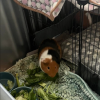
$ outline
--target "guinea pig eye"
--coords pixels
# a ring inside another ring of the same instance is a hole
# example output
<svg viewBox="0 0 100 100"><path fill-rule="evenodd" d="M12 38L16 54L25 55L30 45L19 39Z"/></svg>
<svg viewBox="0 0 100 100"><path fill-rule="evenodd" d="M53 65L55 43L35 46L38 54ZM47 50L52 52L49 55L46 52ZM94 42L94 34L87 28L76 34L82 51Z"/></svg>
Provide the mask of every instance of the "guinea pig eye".
<svg viewBox="0 0 100 100"><path fill-rule="evenodd" d="M50 67L46 67L49 69L50 69Z"/></svg>

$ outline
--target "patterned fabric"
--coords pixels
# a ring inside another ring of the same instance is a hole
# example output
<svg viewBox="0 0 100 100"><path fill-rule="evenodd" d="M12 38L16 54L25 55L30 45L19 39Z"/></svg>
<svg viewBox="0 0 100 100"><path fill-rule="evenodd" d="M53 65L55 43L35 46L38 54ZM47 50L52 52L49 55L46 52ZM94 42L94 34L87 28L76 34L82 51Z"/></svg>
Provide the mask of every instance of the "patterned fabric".
<svg viewBox="0 0 100 100"><path fill-rule="evenodd" d="M91 4L86 4L84 7L85 12L86 11L90 11L96 9L98 9L98 7ZM78 0L67 0L70 2L75 5L79 10L80 8L80 6L77 1ZM90 0L88 1L94 1L95 4L95 2L99 4L100 7L100 0ZM81 7L82 8L83 8L83 4ZM92 2L90 2L90 3L91 3ZM100 12L99 11L99 13L100 13Z"/></svg>
<svg viewBox="0 0 100 100"><path fill-rule="evenodd" d="M63 7L65 0L62 0L58 7L53 11L53 16L56 17L57 17L60 12L62 7ZM56 3L57 5L57 2L53 4L53 8L55 5Z"/></svg>
<svg viewBox="0 0 100 100"><path fill-rule="evenodd" d="M92 31L90 26L87 30L87 33L85 29L82 33L82 47L81 60L82 64L87 67L87 68L93 72L97 73L100 77L100 22L97 22L99 23L93 25L92 27ZM75 35L77 36L73 36L73 40L72 38L68 39L62 43L62 48L64 49L63 58L65 58L65 59L78 65L79 55L79 34ZM97 29L96 27L97 24Z"/></svg>
<svg viewBox="0 0 100 100"><path fill-rule="evenodd" d="M100 96L92 92L92 91L84 81L82 78L77 75L70 72L69 73L69 68L64 61L61 61L59 70L58 75L59 73L59 78L57 78L56 82L53 82L49 81L45 82L46 86L45 89L47 89L48 88L48 91L52 93L54 92L57 95L62 97L62 99L60 100L100 100ZM27 73L26 70L31 63L37 64L35 65L39 67L38 64L38 56L36 55L31 55L33 56L29 56L23 59L19 60L16 64L6 71L7 72L9 72L15 76L15 73L18 73L19 77L19 81L20 83L24 82L25 78L27 77ZM37 86L34 86L34 88L38 88L40 86L35 85ZM49 86L49 89L48 87Z"/></svg>
<svg viewBox="0 0 100 100"><path fill-rule="evenodd" d="M30 8L31 10L34 9L37 13L38 11L42 12L42 13L47 15L48 16L54 17L50 19L53 20L54 20L54 19L59 13L62 8L63 4L64 4L65 0L14 0L15 2L28 9Z"/></svg>
<svg viewBox="0 0 100 100"><path fill-rule="evenodd" d="M46 16L53 21L55 17L57 17L61 10L64 4L65 0L14 0L16 3L25 8L31 10L38 12ZM90 4L86 4L84 8L85 12L86 11L90 10L89 11L96 9L98 9L98 7L96 6L94 6ZM75 5L79 10L80 8L80 6L77 2L77 0L67 0L70 2ZM96 0L97 3L100 3L100 0ZM89 5L89 10L88 8Z"/></svg>

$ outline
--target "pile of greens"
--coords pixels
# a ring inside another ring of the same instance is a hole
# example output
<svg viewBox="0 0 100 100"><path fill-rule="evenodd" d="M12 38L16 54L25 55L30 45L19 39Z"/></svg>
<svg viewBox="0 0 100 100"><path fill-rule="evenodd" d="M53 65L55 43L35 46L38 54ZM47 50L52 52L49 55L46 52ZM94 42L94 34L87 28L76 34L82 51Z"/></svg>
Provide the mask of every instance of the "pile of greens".
<svg viewBox="0 0 100 100"><path fill-rule="evenodd" d="M17 100L36 100L37 96L36 98L36 93L34 93L33 89L29 92L26 90L21 90L21 91L17 93L16 90L13 90L11 93L13 97Z"/></svg>
<svg viewBox="0 0 100 100"><path fill-rule="evenodd" d="M3 85L8 91L11 90L14 84L12 81L8 80L7 83L7 85Z"/></svg>
<svg viewBox="0 0 100 100"><path fill-rule="evenodd" d="M40 67L37 66L33 63L32 62L27 70L28 78L26 78L25 83L26 86L33 86L41 82L46 81L53 81L53 83L56 79L57 78L59 77L58 74L53 78L49 77L47 74L42 71L41 71Z"/></svg>
<svg viewBox="0 0 100 100"><path fill-rule="evenodd" d="M50 93L46 91L44 91L44 89L40 87L40 88L37 89L37 92L36 90L39 100L59 100L63 98L56 96L56 94L54 93Z"/></svg>
<svg viewBox="0 0 100 100"><path fill-rule="evenodd" d="M28 86L32 87L36 85L39 85L40 87L36 89L37 97L38 95L39 100L55 100L62 99L60 98L55 95L55 93L49 93L48 91L49 87L46 92L44 87L46 86L45 82L50 81L55 82L56 78L60 77L58 75L58 74L53 78L50 77L45 73L41 71L40 67L37 66L33 63L32 62L27 70L28 77L27 77L25 81L25 85Z"/></svg>
<svg viewBox="0 0 100 100"><path fill-rule="evenodd" d="M15 91L17 90L13 90L11 93L12 95L16 100L60 100L61 98L56 96L55 93L50 94L46 91L43 91L45 90L41 87L37 88L37 90L33 90L33 87L29 93L27 90L22 90L18 92ZM39 99L37 99L37 98L38 98Z"/></svg>
<svg viewBox="0 0 100 100"><path fill-rule="evenodd" d="M32 87L34 87L34 91L35 91L33 94L33 90L32 88L31 92L28 93L28 92L22 90L18 93L15 92L17 91L13 91L11 94L17 99L15 100L36 100L36 97L38 97L38 100L59 100L63 98L56 96L56 95L53 91L52 93L48 92L49 90L49 88L52 84L48 86L47 86L46 82L51 81L51 82L55 82L58 77L59 77L58 74L53 78L50 77L45 73L41 71L40 67L37 66L33 63L31 63L27 70L28 77L25 79L25 84L24 82L25 86ZM21 84L21 86L18 78L18 72L16 75L17 84L19 88L20 87L24 85ZM35 87L36 85L37 87L37 88Z"/></svg>

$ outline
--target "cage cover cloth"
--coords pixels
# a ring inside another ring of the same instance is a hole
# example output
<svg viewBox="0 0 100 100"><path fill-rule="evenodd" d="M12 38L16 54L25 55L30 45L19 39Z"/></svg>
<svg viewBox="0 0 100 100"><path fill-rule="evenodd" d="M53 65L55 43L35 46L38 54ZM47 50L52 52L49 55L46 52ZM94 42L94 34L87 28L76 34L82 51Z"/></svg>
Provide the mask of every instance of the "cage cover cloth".
<svg viewBox="0 0 100 100"><path fill-rule="evenodd" d="M16 3L25 8L33 11L38 12L44 15L50 19L52 21L54 21L55 17L57 17L61 10L64 4L65 0L14 0ZM87 4L86 6L85 4L85 9L84 10L86 11L95 9L99 8L97 6L96 7L95 5L93 9L93 5L89 4ZM77 0L68 0L70 2L75 5L76 5L76 7L80 9L80 6L77 2ZM93 0L96 1L98 4L99 6L100 0ZM89 9L88 10L88 5L89 5ZM74 2L76 1L76 3Z"/></svg>
<svg viewBox="0 0 100 100"><path fill-rule="evenodd" d="M23 7L30 10L41 13L42 14L49 18L49 19L53 21L54 19L59 13L65 1L66 0L14 0L14 1Z"/></svg>

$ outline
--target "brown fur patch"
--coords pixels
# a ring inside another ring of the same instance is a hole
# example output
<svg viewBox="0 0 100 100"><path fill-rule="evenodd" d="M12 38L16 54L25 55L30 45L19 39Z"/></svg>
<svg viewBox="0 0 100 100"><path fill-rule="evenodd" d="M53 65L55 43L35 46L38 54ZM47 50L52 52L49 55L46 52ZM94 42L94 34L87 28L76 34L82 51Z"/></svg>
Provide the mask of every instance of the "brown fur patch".
<svg viewBox="0 0 100 100"><path fill-rule="evenodd" d="M39 60L41 55L45 50L53 49L51 50L56 50L54 48L50 47L46 47L42 50L41 51L39 55ZM56 40L53 39L56 43L60 52L60 59L62 56L62 51L61 47Z"/></svg>
<svg viewBox="0 0 100 100"><path fill-rule="evenodd" d="M84 11L83 14L83 26L82 24L83 28L84 29L85 29L90 26L89 20L87 16L85 14L88 12ZM79 11L80 12L76 13L75 18L76 23L79 25L80 25L81 16L80 15L81 12Z"/></svg>
<svg viewBox="0 0 100 100"><path fill-rule="evenodd" d="M55 77L56 73L57 74L59 67L59 66L56 62L51 59L46 59L42 62L41 60L41 66L42 70L46 73L51 77Z"/></svg>

